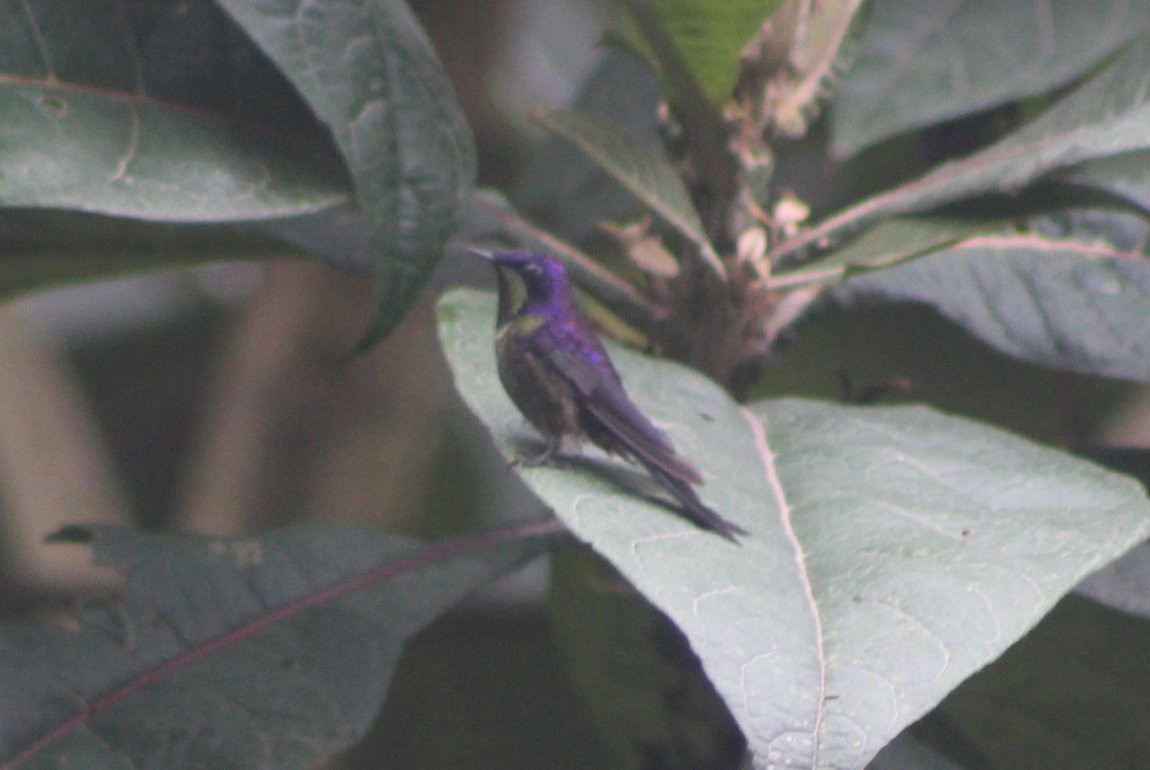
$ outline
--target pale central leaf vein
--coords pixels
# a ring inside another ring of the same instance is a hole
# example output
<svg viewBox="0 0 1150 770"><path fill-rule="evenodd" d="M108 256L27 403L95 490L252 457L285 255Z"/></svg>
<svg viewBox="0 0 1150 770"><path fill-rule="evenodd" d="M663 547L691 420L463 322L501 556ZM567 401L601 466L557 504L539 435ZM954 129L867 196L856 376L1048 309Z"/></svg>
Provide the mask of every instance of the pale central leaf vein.
<svg viewBox="0 0 1150 770"><path fill-rule="evenodd" d="M821 618L806 563L806 555L801 542L795 532L791 518L792 509L777 473L776 456L767 442L764 424L744 407L741 412L750 427L769 487L778 507L781 525L788 541L792 546L798 575L812 619L814 638L818 667L818 683L815 719L812 727L811 756L810 767L816 768L819 748L819 734L824 711L826 684L826 660L824 648L824 637Z"/></svg>

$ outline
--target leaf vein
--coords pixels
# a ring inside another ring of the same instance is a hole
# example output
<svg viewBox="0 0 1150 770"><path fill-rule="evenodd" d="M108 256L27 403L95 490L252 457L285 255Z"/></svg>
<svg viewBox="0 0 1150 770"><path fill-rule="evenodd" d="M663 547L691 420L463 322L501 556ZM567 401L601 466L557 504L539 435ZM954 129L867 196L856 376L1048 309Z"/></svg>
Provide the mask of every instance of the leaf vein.
<svg viewBox="0 0 1150 770"><path fill-rule="evenodd" d="M771 449L766 438L764 424L745 408L740 408L741 413L749 426L762 463L767 482L779 509L780 520L785 536L792 547L799 579L804 591L806 602L811 614L818 667L818 687L815 719L812 727L811 756L810 767L817 767L819 744L818 738L825 710L826 678L826 659L821 615L815 597L806 561L806 553L795 532L791 518L792 507L788 501L777 471L776 455Z"/></svg>

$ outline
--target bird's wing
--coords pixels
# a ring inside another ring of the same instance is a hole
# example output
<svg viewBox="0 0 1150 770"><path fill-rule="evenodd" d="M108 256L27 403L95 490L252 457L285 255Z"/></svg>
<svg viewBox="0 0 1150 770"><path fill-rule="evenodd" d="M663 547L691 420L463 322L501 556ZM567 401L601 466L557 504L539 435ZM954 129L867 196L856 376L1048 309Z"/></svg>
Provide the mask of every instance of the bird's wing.
<svg viewBox="0 0 1150 770"><path fill-rule="evenodd" d="M666 434L654 426L647 417L643 415L620 387L598 387L587 401L587 409L645 465L654 465L669 475L691 484L703 483L702 473L677 453Z"/></svg>
<svg viewBox="0 0 1150 770"><path fill-rule="evenodd" d="M668 475L688 483L701 484L704 478L697 469L677 453L669 438L648 419L629 398L612 369L610 378L584 356L557 346L547 345L541 351L550 366L573 386L581 396L580 403L624 448L644 464L656 466Z"/></svg>
<svg viewBox="0 0 1150 770"><path fill-rule="evenodd" d="M728 540L737 544L739 542L737 536L750 534L745 529L723 517L703 502L688 483L679 478L667 476L659 467L645 466L653 478L663 486L679 503L688 517L704 528L712 530Z"/></svg>

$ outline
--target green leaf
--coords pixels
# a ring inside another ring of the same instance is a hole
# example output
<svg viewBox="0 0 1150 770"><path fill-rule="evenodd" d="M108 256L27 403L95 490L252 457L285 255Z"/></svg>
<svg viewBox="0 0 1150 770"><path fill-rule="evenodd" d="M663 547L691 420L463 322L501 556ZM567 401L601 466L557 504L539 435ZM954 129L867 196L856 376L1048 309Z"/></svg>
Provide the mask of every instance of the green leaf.
<svg viewBox="0 0 1150 770"><path fill-rule="evenodd" d="M833 113L833 152L841 157L906 130L973 113L1019 98L1037 95L1073 81L1138 34L1150 29L1150 5L1110 0L1088 3L1037 3L972 0L954 5L874 0L850 70L844 75L836 91Z"/></svg>
<svg viewBox="0 0 1150 770"><path fill-rule="evenodd" d="M730 0L721 4L703 0L650 0L667 34L680 53L683 60L704 94L715 106L721 108L730 97L739 73L741 52L762 24L780 4L782 0Z"/></svg>
<svg viewBox="0 0 1150 770"><path fill-rule="evenodd" d="M847 305L879 302L913 302L929 305L989 345L1009 355L1044 366L1124 379L1150 380L1150 326L1144 322L1150 313L1150 264L1142 255L1098 241L1088 243L1027 232L975 237L916 260L887 270L853 276L834 290L836 298Z"/></svg>
<svg viewBox="0 0 1150 770"><path fill-rule="evenodd" d="M990 193L1013 194L1048 172L1092 159L1150 148L1150 133L1144 129L1150 120L1150 89L1146 89L1146 72L1150 70L1150 37L1140 37L1107 67L1101 74L1090 80L1034 121L986 149L965 158L940 165L923 177L867 199L833 216L781 246L781 252L790 253L849 227L856 227L883 216L928 210L966 197Z"/></svg>
<svg viewBox="0 0 1150 770"><path fill-rule="evenodd" d="M598 453L577 466L522 469L522 477L574 532L608 559L684 632L747 739L757 766L862 768L875 753L973 672L995 658L1043 616L1082 576L1122 554L1150 533L1150 501L1134 481L994 429L917 407L873 408L779 399L740 408L715 384L682 367L614 348L613 355L634 400L704 472L704 500L752 534L736 546L636 494L644 479ZM495 298L475 291L457 291L441 301L441 334L459 391L491 431L500 451L510 457L534 435L498 385L491 339Z"/></svg>
<svg viewBox="0 0 1150 770"><path fill-rule="evenodd" d="M335 0L319 4L302 4L293 0L219 0L222 5L288 77L321 120L329 127L354 181L359 202L366 215L372 245L377 253L378 312L368 342L392 329L426 283L448 240L461 220L475 176L476 162L472 137L446 77L423 30L402 0Z"/></svg>
<svg viewBox="0 0 1150 770"><path fill-rule="evenodd" d="M0 625L0 759L5 767L166 768L310 768L364 735L379 707L405 640L466 594L537 555L548 542L547 521L464 538L429 547L371 530L315 525L293 527L259 537L229 538L152 534L108 527L69 528L60 539L94 539L97 562L123 572L127 596L119 603L84 610L63 629L19 624Z"/></svg>
<svg viewBox="0 0 1150 770"><path fill-rule="evenodd" d="M1150 665L1144 652L1150 642L1150 623L1110 611L1071 596L1001 659L958 689L942 706L941 715L954 732L982 757L985 767L1034 767L1046 770L1113 769L1141 767L1150 753L1150 735L1144 727L1150 722L1150 702L1146 699L1145 683L1150 680Z"/></svg>
<svg viewBox="0 0 1150 770"><path fill-rule="evenodd" d="M219 11L207 3L145 3L75 2L64 4L31 3L8 8L0 32L0 205L65 208L155 220L202 222L281 217L330 208L347 201L347 182L327 138L284 82L252 48L236 37Z"/></svg>
<svg viewBox="0 0 1150 770"><path fill-rule="evenodd" d="M704 226L681 178L670 164L659 152L632 136L588 115L570 111L551 111L537 110L531 114L536 122L574 144L641 201L696 245L705 261L721 276L725 271L707 236Z"/></svg>

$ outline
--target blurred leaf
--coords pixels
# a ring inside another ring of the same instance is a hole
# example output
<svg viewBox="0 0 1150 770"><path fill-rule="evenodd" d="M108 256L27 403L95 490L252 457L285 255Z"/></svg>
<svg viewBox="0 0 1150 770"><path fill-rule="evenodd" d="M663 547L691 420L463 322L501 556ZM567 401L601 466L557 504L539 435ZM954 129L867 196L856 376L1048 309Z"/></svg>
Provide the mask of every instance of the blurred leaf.
<svg viewBox="0 0 1150 770"><path fill-rule="evenodd" d="M849 207L782 245L779 250L785 255L832 236L836 232L894 214L924 211L970 196L992 193L1014 194L1034 180L1054 170L1089 160L1150 147L1150 132L1145 131L1150 118L1150 90L1145 88L1145 74L1150 68L1150 36L1137 39L1099 75L1087 82L1037 119L988 148L965 158L942 164L924 176Z"/></svg>
<svg viewBox="0 0 1150 770"><path fill-rule="evenodd" d="M952 244L989 225L968 220L933 218L897 218L880 223L847 245L827 255L778 272L770 280L769 287L781 289L813 283L830 283L852 273L882 269L923 256L945 246Z"/></svg>
<svg viewBox="0 0 1150 770"><path fill-rule="evenodd" d="M971 194L989 192L1015 192L1037 177L1050 171L1086 160L1150 147L1150 135L1144 130L1150 115L1150 97L1145 88L1145 74L1150 65L1150 38L1139 39L1099 75L1080 87L1036 120L983 151L967 158L944 164L922 178L883 196L885 205L901 210L919 210Z"/></svg>
<svg viewBox="0 0 1150 770"><path fill-rule="evenodd" d="M447 79L423 30L402 0L334 0L320 4L303 5L293 0L218 0L288 77L324 124L328 125L351 173L377 257L378 312L366 342L379 338L398 322L428 278L448 240L463 216L475 175L475 151L471 134Z"/></svg>
<svg viewBox="0 0 1150 770"><path fill-rule="evenodd" d="M1005 768L1031 767L1046 770L1119 770L1143 766L1150 753L1150 702L1145 696L1150 683L1150 663L1144 652L1150 644L1150 623L1122 615L1069 596L1048 617L997 662L966 683L942 704L942 715L981 751L986 767Z"/></svg>
<svg viewBox="0 0 1150 770"><path fill-rule="evenodd" d="M327 210L311 215L258 223L250 229L276 239L299 251L344 270L369 275L375 267L375 252L370 242L368 231L363 213L349 208Z"/></svg>
<svg viewBox="0 0 1150 770"><path fill-rule="evenodd" d="M762 83L760 87L763 107L775 133L786 138L798 138L805 135L811 121L819 112L820 102L826 98L837 69L842 69L844 43L862 4L862 0L828 0L817 4L791 0L771 16L751 50L759 49L744 65L745 69L756 74ZM845 46L849 56L854 46Z"/></svg>
<svg viewBox="0 0 1150 770"><path fill-rule="evenodd" d="M867 770L964 770L964 766L951 761L905 731L878 753L873 761L867 765Z"/></svg>
<svg viewBox="0 0 1150 770"><path fill-rule="evenodd" d="M70 539L93 537L97 562L121 570L127 583L125 600L83 610L65 629L13 624L0 626L0 755L6 767L157 768L309 768L362 736L378 710L405 640L465 595L541 552L553 527L545 522L461 538L432 546L370 530L313 525L293 527L250 539L151 534L107 527L72 528L62 533Z"/></svg>
<svg viewBox="0 0 1150 770"><path fill-rule="evenodd" d="M665 20L652 0L626 0L623 4L637 34L632 37L630 49L646 54L660 76L660 85L663 97L673 107L673 120L687 140L684 148L697 175L696 183L722 197L728 189L735 172L735 163L729 147L729 128L726 124L721 106L708 98L695 72L668 28ZM712 4L705 13L715 14L720 6ZM705 252L710 246L703 246L704 258L709 257ZM748 40L753 31L748 29L746 35Z"/></svg>
<svg viewBox="0 0 1150 770"><path fill-rule="evenodd" d="M1135 151L1127 153L1091 160L1066 171L1060 178L1070 182L1104 189L1114 193L1132 202L1146 211L1150 211L1150 151Z"/></svg>
<svg viewBox="0 0 1150 770"><path fill-rule="evenodd" d="M587 551L567 550L553 555L549 602L555 634L568 659L571 676L583 694L619 770L735 767L743 749L741 736L704 676L681 634L601 557Z"/></svg>
<svg viewBox="0 0 1150 770"><path fill-rule="evenodd" d="M537 110L531 115L536 122L574 144L646 205L697 246L704 260L720 275L724 275L724 269L710 242L698 213L680 176L660 153L632 136L588 115L575 112Z"/></svg>
<svg viewBox="0 0 1150 770"><path fill-rule="evenodd" d="M450 613L413 638L405 650L380 716L368 737L324 767L342 770L433 770L440 767L473 770L512 768L556 770L588 770L592 768L615 768L578 692L571 685L565 659L555 646L548 618L535 605L517 603L482 607L480 611Z"/></svg>
<svg viewBox="0 0 1150 770"><path fill-rule="evenodd" d="M1000 352L1044 366L1124 379L1150 380L1150 326L1144 322L1150 313L1150 262L1143 256L1097 241L1088 243L1027 232L974 237L916 260L882 271L856 275L834 289L834 297L847 304L883 302L913 302L927 304Z"/></svg>
<svg viewBox="0 0 1150 770"><path fill-rule="evenodd" d="M511 197L517 206L537 222L561 237L580 243L594 234L599 221L626 217L636 213L639 207L634 197L569 141L551 134L531 156ZM659 97L657 82L651 70L630 55L609 49L582 85L574 103L577 110L630 133L646 144L658 144L657 108Z"/></svg>
<svg viewBox="0 0 1150 770"><path fill-rule="evenodd" d="M705 0L639 0L636 4L648 2L656 12L666 33L674 44L702 92L717 108L721 108L730 97L739 73L741 52L762 24L780 4L781 0L738 0L716 3Z"/></svg>
<svg viewBox="0 0 1150 770"><path fill-rule="evenodd" d="M837 87L832 117L833 152L843 158L866 146L910 129L973 113L1004 102L1044 93L1078 78L1126 42L1150 28L1150 5L1112 0L1090 3L1036 3L1025 1L975 0L959 3L910 3L899 0L872 0L869 17L855 51L853 63Z"/></svg>
<svg viewBox="0 0 1150 770"><path fill-rule="evenodd" d="M146 222L58 210L0 209L0 231L4 234L0 248L0 297L66 283L103 278L126 273L187 266L215 261L252 260L289 257L298 254L277 240L242 227Z"/></svg>
<svg viewBox="0 0 1150 770"><path fill-rule="evenodd" d="M1150 503L1139 485L1124 477L999 431L918 407L886 408L844 406L794 400L765 401L742 409L712 382L682 367L614 348L614 358L636 402L702 470L709 482L701 494L711 506L752 533L737 546L701 529L638 494L646 479L597 453L568 467L523 468L521 475L574 532L607 558L684 632L755 753L757 766L862 768L875 753L974 671L1000 655L1085 574L1116 558L1150 533ZM461 394L488 427L503 455L513 456L533 434L498 385L491 336L495 298L472 291L457 291L441 302L441 335Z"/></svg>
<svg viewBox="0 0 1150 770"><path fill-rule="evenodd" d="M201 222L282 217L329 208L347 201L347 184L327 138L279 75L233 29L215 7L204 1L177 3L155 0L126 4L102 0L57 0L10 6L0 16L0 201L7 206L65 208L155 220Z"/></svg>

